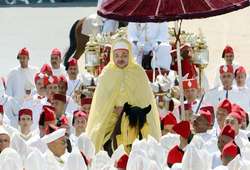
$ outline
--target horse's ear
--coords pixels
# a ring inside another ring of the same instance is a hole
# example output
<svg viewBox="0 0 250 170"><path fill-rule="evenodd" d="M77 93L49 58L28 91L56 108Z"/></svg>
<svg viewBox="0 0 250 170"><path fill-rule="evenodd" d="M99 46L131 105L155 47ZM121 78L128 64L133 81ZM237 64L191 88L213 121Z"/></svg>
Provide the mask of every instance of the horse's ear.
<svg viewBox="0 0 250 170"><path fill-rule="evenodd" d="M123 107L125 112L127 112L130 108L132 106L127 103L129 102L126 102Z"/></svg>
<svg viewBox="0 0 250 170"><path fill-rule="evenodd" d="M148 114L151 110L151 104L147 106L148 107L143 108L143 113Z"/></svg>

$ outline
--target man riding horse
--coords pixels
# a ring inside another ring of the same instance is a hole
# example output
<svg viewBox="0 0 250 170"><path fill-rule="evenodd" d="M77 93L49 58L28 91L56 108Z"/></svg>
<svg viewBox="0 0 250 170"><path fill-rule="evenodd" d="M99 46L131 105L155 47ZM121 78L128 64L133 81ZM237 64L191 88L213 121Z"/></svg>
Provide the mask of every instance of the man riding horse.
<svg viewBox="0 0 250 170"><path fill-rule="evenodd" d="M117 140L118 144L124 144L127 152L129 152L132 143L135 138L144 138L149 134L158 140L161 136L160 131L160 125L159 116L154 96L150 87L147 76L142 67L135 63L134 58L132 55L131 44L125 39L119 38L113 42L110 61L108 65L103 70L99 77L98 84L95 91L90 111L89 119L87 125L86 132L95 145L97 152L102 149L105 144L110 141L116 125L119 118L124 111L127 113L122 116L121 120L120 139L118 136ZM137 109L138 113L131 110L131 106L136 106L139 108L147 108L145 112L141 109ZM129 142L123 138L127 132L129 128L130 136ZM147 125L146 131L144 128L144 124ZM137 128L144 130L132 130ZM135 114L142 114L139 117ZM123 106L127 102L127 107Z"/></svg>

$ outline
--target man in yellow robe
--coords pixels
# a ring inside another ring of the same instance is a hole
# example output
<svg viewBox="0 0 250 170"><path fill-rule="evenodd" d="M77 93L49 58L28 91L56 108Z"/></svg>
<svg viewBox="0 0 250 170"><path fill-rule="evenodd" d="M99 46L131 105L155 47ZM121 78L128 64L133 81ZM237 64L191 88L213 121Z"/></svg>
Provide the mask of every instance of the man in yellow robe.
<svg viewBox="0 0 250 170"><path fill-rule="evenodd" d="M130 105L137 106L143 108L151 104L151 111L147 115L147 132L144 132L143 136L150 135L159 140L160 136L161 136L160 127L159 115L157 109L156 102L147 77L142 67L137 64L133 59L130 43L125 39L119 38L114 41L112 45L111 56L109 64L105 67L99 77L98 84L95 91L91 107L88 121L86 129L86 134L90 137L96 148L97 152L102 149L104 144L109 140L114 129L119 116L121 113L124 105L127 101ZM121 131L126 128L122 122L122 127Z"/></svg>

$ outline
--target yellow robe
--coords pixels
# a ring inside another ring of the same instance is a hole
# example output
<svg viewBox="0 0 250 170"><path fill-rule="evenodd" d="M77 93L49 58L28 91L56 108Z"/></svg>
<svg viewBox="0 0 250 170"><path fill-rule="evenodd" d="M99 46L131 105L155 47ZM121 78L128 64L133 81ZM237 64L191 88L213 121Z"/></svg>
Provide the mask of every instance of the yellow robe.
<svg viewBox="0 0 250 170"><path fill-rule="evenodd" d="M126 102L134 106L145 107L151 104L152 108L149 114L147 114L148 134L149 134L159 140L161 135L160 128L159 114L157 110L156 102L152 91L146 74L142 67L135 63L132 54L131 50L131 46L127 41L129 48L129 63L125 68L121 69L117 67L114 63L113 58L113 54L111 54L110 62L103 70L98 80L98 84L95 91L92 102L88 121L86 129L86 132L94 144L97 152L102 149L103 146L109 139L117 121L119 115L113 112L115 106L122 106Z"/></svg>

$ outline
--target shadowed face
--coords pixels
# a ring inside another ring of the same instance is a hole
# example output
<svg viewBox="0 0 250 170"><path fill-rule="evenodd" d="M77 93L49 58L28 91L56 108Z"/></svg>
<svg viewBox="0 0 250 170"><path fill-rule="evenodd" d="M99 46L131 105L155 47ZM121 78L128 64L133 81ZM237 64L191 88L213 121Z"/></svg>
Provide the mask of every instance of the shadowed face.
<svg viewBox="0 0 250 170"><path fill-rule="evenodd" d="M28 67L28 63L29 57L24 55L19 55L19 61L21 68L27 68Z"/></svg>
<svg viewBox="0 0 250 170"><path fill-rule="evenodd" d="M227 110L220 108L218 108L216 114L216 119L218 124L221 129L222 129L224 125L225 119L228 114Z"/></svg>
<svg viewBox="0 0 250 170"><path fill-rule="evenodd" d="M232 73L224 73L220 75L220 78L223 85L225 87L231 88L233 81L233 79L234 77Z"/></svg>
<svg viewBox="0 0 250 170"><path fill-rule="evenodd" d="M68 71L67 69L68 76L70 80L76 80L77 78L78 72L79 74L78 66L76 65L72 66L69 66Z"/></svg>
<svg viewBox="0 0 250 170"><path fill-rule="evenodd" d="M232 64L234 59L234 55L231 53L225 53L224 58L227 65L228 65Z"/></svg>
<svg viewBox="0 0 250 170"><path fill-rule="evenodd" d="M87 123L87 119L84 117L75 117L74 127L77 128L84 130L85 130Z"/></svg>
<svg viewBox="0 0 250 170"><path fill-rule="evenodd" d="M51 60L50 60L52 68L55 69L59 69L60 67L61 60L60 56L55 55L51 55Z"/></svg>
<svg viewBox="0 0 250 170"><path fill-rule="evenodd" d="M238 87L243 87L245 85L246 79L246 74L244 73L238 73L235 78L236 82Z"/></svg>
<svg viewBox="0 0 250 170"><path fill-rule="evenodd" d="M197 97L198 93L198 89L194 88L189 88L191 89L185 89L184 91L184 95L189 102L193 102Z"/></svg>
<svg viewBox="0 0 250 170"><path fill-rule="evenodd" d="M30 128L32 124L32 117L29 115L23 115L20 117L19 124L22 130L23 129L30 129Z"/></svg>
<svg viewBox="0 0 250 170"><path fill-rule="evenodd" d="M209 124L207 120L204 116L200 115L201 116L198 116L194 119L193 126L196 133L202 133L206 132L209 128Z"/></svg>
<svg viewBox="0 0 250 170"><path fill-rule="evenodd" d="M9 147L10 143L10 137L6 134L0 134L0 154L5 148Z"/></svg>
<svg viewBox="0 0 250 170"><path fill-rule="evenodd" d="M119 68L123 69L124 68L128 65L129 59L129 51L124 49L118 49L114 51L114 57L113 57L115 65Z"/></svg>
<svg viewBox="0 0 250 170"><path fill-rule="evenodd" d="M239 133L239 128L240 126L237 119L230 115L226 117L224 125L230 124L228 125L230 125L235 129L236 135Z"/></svg>

